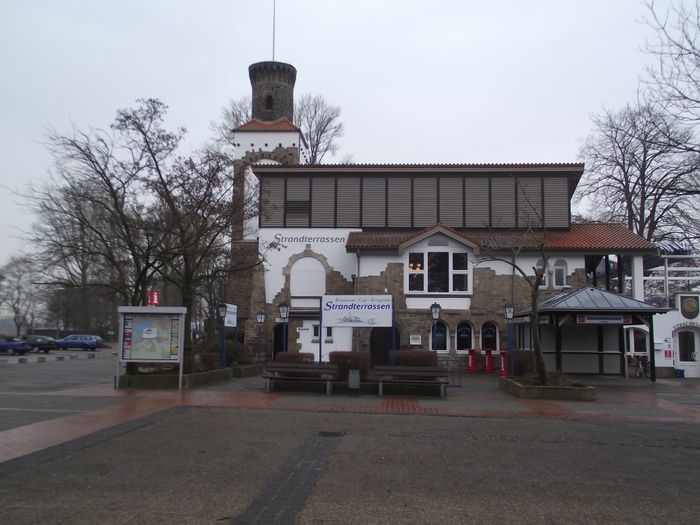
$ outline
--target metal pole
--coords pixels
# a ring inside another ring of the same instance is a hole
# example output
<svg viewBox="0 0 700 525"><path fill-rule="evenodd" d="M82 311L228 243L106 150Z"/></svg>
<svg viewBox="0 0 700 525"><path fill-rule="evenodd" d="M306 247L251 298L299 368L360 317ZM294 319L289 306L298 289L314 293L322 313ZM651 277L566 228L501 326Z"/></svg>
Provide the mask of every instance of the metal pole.
<svg viewBox="0 0 700 525"><path fill-rule="evenodd" d="M323 310L321 307L320 311L319 324L319 363L323 362L322 361L322 351L324 335L323 330Z"/></svg>
<svg viewBox="0 0 700 525"><path fill-rule="evenodd" d="M396 367L396 327L395 320L394 303L394 299L392 295L392 340L391 365Z"/></svg>
<svg viewBox="0 0 700 525"><path fill-rule="evenodd" d="M655 336L654 332L653 315L652 313L647 316L648 321L649 337L649 364L651 368L650 379L653 384L656 380L655 349L655 345L654 340Z"/></svg>
<svg viewBox="0 0 700 525"><path fill-rule="evenodd" d="M220 360L220 367L225 369L226 365L226 359L225 336L225 317L221 317L221 337Z"/></svg>
<svg viewBox="0 0 700 525"><path fill-rule="evenodd" d="M258 354L255 357L255 362L258 363L260 362L260 325L261 324L256 321L256 323L254 323L258 325L258 337L255 341L256 346L258 347L256 352L254 353Z"/></svg>
<svg viewBox="0 0 700 525"><path fill-rule="evenodd" d="M513 332L512 320L509 318L507 327L508 337L508 346L510 365L510 372L512 377L515 377L515 362L514 355Z"/></svg>
<svg viewBox="0 0 700 525"><path fill-rule="evenodd" d="M283 352L287 353L287 349L288 329L288 318L284 318L284 327L283 348Z"/></svg>

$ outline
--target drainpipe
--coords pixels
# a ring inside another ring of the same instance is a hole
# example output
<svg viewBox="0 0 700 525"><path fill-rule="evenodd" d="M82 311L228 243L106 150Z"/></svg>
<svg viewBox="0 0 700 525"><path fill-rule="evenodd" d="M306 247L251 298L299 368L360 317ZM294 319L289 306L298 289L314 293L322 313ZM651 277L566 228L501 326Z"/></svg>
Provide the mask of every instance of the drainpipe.
<svg viewBox="0 0 700 525"><path fill-rule="evenodd" d="M359 295L359 290L360 268L361 270L359 248L356 252L356 271L354 285L354 291L355 295ZM359 351L359 332L352 328L353 332L354 345L355 351Z"/></svg>
<svg viewBox="0 0 700 525"><path fill-rule="evenodd" d="M511 377L515 377L515 354L516 350L513 338L513 321L512 319L508 321L508 342L509 350L510 371ZM511 268L512 272L511 279L511 304L514 310L515 308L515 304L516 294L515 289L516 283L515 254L512 253L512 264Z"/></svg>

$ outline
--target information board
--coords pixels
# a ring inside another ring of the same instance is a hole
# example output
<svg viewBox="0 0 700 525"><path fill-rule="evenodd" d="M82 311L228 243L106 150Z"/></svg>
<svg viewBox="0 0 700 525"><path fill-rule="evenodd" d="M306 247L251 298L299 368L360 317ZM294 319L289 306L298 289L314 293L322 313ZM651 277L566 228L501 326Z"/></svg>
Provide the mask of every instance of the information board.
<svg viewBox="0 0 700 525"><path fill-rule="evenodd" d="M181 362L183 353L184 327L186 308L182 307L119 307L120 319L120 362Z"/></svg>

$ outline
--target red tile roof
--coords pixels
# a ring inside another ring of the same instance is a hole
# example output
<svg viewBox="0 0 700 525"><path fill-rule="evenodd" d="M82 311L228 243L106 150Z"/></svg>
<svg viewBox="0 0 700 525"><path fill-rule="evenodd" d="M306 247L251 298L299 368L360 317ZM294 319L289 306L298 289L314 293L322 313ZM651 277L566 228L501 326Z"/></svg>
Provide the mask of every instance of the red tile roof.
<svg viewBox="0 0 700 525"><path fill-rule="evenodd" d="M235 129L235 131L291 131L300 132L299 128L292 123L288 118L281 118L273 121L264 121L257 119L252 119Z"/></svg>
<svg viewBox="0 0 700 525"><path fill-rule="evenodd" d="M612 253L631 251L640 252L655 252L654 246L643 238L633 233L622 224L610 223L572 223L571 230L539 232L500 231L484 232L463 231L441 225L437 225L416 232L374 231L350 233L346 245L347 251L366 250L397 249L402 245L414 238L420 237L434 229L441 228L480 247L498 250L519 247L527 249L538 249L544 242L544 248L560 251L588 251Z"/></svg>

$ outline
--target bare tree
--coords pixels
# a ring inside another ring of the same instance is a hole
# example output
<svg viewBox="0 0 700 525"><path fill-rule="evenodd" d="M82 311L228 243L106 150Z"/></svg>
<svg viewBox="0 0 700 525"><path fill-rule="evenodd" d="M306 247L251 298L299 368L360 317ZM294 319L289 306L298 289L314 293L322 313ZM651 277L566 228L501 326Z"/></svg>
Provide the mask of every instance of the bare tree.
<svg viewBox="0 0 700 525"><path fill-rule="evenodd" d="M232 208L233 174L233 162L231 158L212 149L205 149L185 158L174 155L181 138L180 132L169 132L161 126L166 107L159 101L148 99L135 108L119 111L114 128L123 134L131 149L142 152L143 167L139 177L154 200L153 216L157 219L158 229L164 236L160 257L163 264L158 271L164 280L176 286L180 293L182 305L188 308L188 317L185 327L186 341L190 340L189 316L195 302L197 285L211 277L209 261L213 255L223 253L228 246L234 214ZM244 213L242 220L251 218ZM248 206L246 210L251 213L252 208Z"/></svg>
<svg viewBox="0 0 700 525"><path fill-rule="evenodd" d="M12 314L17 336L21 335L23 329L33 324L38 309L38 287L36 283L37 275L36 267L31 258L27 256L13 256L4 267L0 268L0 305L5 305Z"/></svg>
<svg viewBox="0 0 700 525"><path fill-rule="evenodd" d="M530 329L533 351L535 358L535 367L540 384L547 385L549 381L545 363L539 329L539 311L540 293L544 284L550 256L546 249L547 233L543 228L542 216L537 212L537 207L526 198L526 207L527 225L519 234L502 237L493 232L488 236L482 246L483 254L482 259L475 262L498 261L507 264L526 282L530 291L529 297L530 315ZM540 260L529 269L520 261L525 260L522 255L536 253Z"/></svg>
<svg viewBox="0 0 700 525"><path fill-rule="evenodd" d="M212 277L208 261L228 249L233 217L237 215L232 208L233 159L208 147L186 157L177 154L185 131L182 127L171 132L162 125L167 107L157 99L138 100L134 108L120 110L109 132L99 129L65 135L51 133L48 144L56 159L57 171L54 180L35 196L35 205L41 219L34 236L43 248L45 266L51 282L59 287L117 292L125 304L143 304L147 290L158 279L175 287L179 296L176 300L191 312L198 282ZM242 220L248 219L253 208L248 206ZM224 272L217 267L217 276L224 278ZM185 323L188 343L190 323Z"/></svg>
<svg viewBox="0 0 700 525"><path fill-rule="evenodd" d="M344 126L340 119L342 111L340 106L330 105L322 95L303 94L295 105L294 117L296 125L300 128L309 148L309 164L321 164L325 156L329 154L334 155L339 149L339 140L344 134Z"/></svg>
<svg viewBox="0 0 700 525"><path fill-rule="evenodd" d="M628 106L619 111L607 110L593 117L594 131L589 135L580 151L580 155L586 164L586 171L575 198L578 203L589 198L596 212L594 218L609 221L624 222L630 230L650 241L688 238L693 222L689 197L699 193L699 180L700 157L695 153L679 151L677 144L693 142L694 138L690 130L667 117L659 108L653 105Z"/></svg>
<svg viewBox="0 0 700 525"><path fill-rule="evenodd" d="M295 104L294 115L294 124L299 127L309 149L309 164L321 163L327 155L335 155L340 149L339 140L344 134L344 126L340 118L342 111L340 107L329 104L323 96L306 93L300 96ZM251 119L251 100L248 95L237 100L233 100L222 110L220 121L211 125L211 129L215 132L218 145L232 146L235 142L234 137L234 130Z"/></svg>
<svg viewBox="0 0 700 525"><path fill-rule="evenodd" d="M646 3L649 13L647 24L655 30L656 38L646 43L646 50L657 59L655 65L647 69L654 91L655 98L665 104L668 111L680 120L696 125L700 120L700 0L694 0L688 3L672 1L666 10L659 10L655 2L651 0ZM697 144L693 144L694 150L699 152Z"/></svg>
<svg viewBox="0 0 700 525"><path fill-rule="evenodd" d="M252 102L250 96L245 96L239 99L229 101L228 105L223 108L218 122L212 122L210 127L215 134L215 141L220 145L233 146L235 142L234 137L234 131L243 124L251 120L251 114Z"/></svg>

